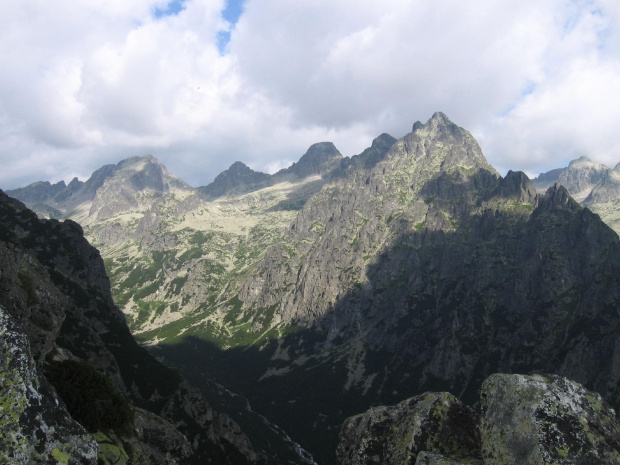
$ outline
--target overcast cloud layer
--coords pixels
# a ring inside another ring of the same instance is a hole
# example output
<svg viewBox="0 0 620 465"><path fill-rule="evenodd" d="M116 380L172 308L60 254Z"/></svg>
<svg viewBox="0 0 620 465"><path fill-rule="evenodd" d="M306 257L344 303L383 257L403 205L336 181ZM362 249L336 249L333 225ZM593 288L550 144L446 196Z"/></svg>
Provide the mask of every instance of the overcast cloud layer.
<svg viewBox="0 0 620 465"><path fill-rule="evenodd" d="M154 154L173 172L195 186L206 184L237 159L257 170L272 172L297 160L313 142L331 140L345 156L359 153L384 131L401 138L416 120L426 121L436 111L443 111L457 124L473 132L489 161L502 173L511 168L533 174L562 165L582 154L613 167L620 159L620 5L617 0L573 1L547 0L484 0L470 3L459 0L297 0L246 0L236 25L222 18L225 0L185 0L179 13L164 15L160 12L178 10L163 0L5 0L0 3L0 162L0 188L11 189L39 180L85 179L97 168L133 155ZM221 38L229 36L231 41L221 50Z"/></svg>

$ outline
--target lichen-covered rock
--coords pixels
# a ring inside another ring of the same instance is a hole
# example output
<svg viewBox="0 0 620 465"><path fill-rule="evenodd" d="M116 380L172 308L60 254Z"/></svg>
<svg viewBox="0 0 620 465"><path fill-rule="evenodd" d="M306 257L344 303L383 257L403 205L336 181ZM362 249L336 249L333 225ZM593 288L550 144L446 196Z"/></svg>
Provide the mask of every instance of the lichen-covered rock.
<svg viewBox="0 0 620 465"><path fill-rule="evenodd" d="M97 464L98 445L82 426L73 420L45 378L39 376L35 362L32 357L27 337L4 309L0 306L0 463L21 464L45 464L49 463L76 464Z"/></svg>
<svg viewBox="0 0 620 465"><path fill-rule="evenodd" d="M256 463L258 458L249 439L244 433L236 422L226 415L213 410L206 402L199 390L184 380L168 401L162 410L161 415L179 429L185 432L194 449L208 449L208 441L217 446L213 449L209 459L218 462L230 461L230 463Z"/></svg>
<svg viewBox="0 0 620 465"><path fill-rule="evenodd" d="M481 396L482 414L481 429L483 458L486 464L500 465L585 464L591 465L620 464L620 427L613 409L608 406L597 393L589 392L579 384L558 376L494 374L483 383Z"/></svg>
<svg viewBox="0 0 620 465"><path fill-rule="evenodd" d="M31 354L35 361L40 364L55 345L55 341L65 317L65 310L69 299L51 284L47 270L33 257L24 253L12 244L0 241L0 303L27 336L29 341Z"/></svg>
<svg viewBox="0 0 620 465"><path fill-rule="evenodd" d="M435 452L458 458L475 458L479 456L480 440L477 428L478 419L476 413L449 393L425 393L390 407L375 407L363 414L352 417L345 421L340 434L340 441L337 452L338 460L341 465L389 464L400 465L414 464L419 453L423 451Z"/></svg>
<svg viewBox="0 0 620 465"><path fill-rule="evenodd" d="M180 465L188 462L188 458L192 455L192 448L187 438L173 425L159 416L139 408L134 408L134 429L135 435L121 437L112 431L98 432L93 435L100 446L99 460L101 465Z"/></svg>
<svg viewBox="0 0 620 465"><path fill-rule="evenodd" d="M113 435L100 432L93 435L99 445L100 449L98 459L98 465L129 465L129 456L125 450L125 445L117 438ZM142 455L136 454L134 457L134 462L138 464L148 463Z"/></svg>
<svg viewBox="0 0 620 465"><path fill-rule="evenodd" d="M149 449L143 452L149 457L148 463L153 464L166 464L171 463L170 458L174 457L176 463L183 463L183 459L187 459L193 453L191 445L187 438L176 428L172 424L161 417L150 412L140 409L136 409L134 422L138 438L145 444L149 445Z"/></svg>
<svg viewBox="0 0 620 465"><path fill-rule="evenodd" d="M440 454L439 454L424 451L419 453L416 460L415 465L482 465L482 461L475 459L453 459Z"/></svg>

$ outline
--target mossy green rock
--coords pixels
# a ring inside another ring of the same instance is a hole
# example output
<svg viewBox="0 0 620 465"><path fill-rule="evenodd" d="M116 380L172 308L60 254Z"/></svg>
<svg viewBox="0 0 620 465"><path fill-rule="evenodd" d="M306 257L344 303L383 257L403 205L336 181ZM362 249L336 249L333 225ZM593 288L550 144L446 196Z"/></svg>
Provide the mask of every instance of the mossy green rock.
<svg viewBox="0 0 620 465"><path fill-rule="evenodd" d="M453 459L439 454L428 452L420 452L417 457L415 465L481 465L483 461L475 459Z"/></svg>
<svg viewBox="0 0 620 465"><path fill-rule="evenodd" d="M84 428L72 419L45 378L39 375L31 353L27 337L4 309L0 306L0 463L19 464L97 464L98 445Z"/></svg>
<svg viewBox="0 0 620 465"><path fill-rule="evenodd" d="M375 407L363 414L352 417L345 421L340 434L340 442L337 452L339 463L343 465L382 464L415 464L418 454L423 451L435 452L459 458L476 458L479 454L480 440L477 430L477 414L449 393L425 393L390 407Z"/></svg>
<svg viewBox="0 0 620 465"><path fill-rule="evenodd" d="M591 465L620 464L620 425L614 412L597 393L588 391L576 382L557 376L494 374L483 383L481 396L482 414L481 426L482 452L485 464L501 465L586 464Z"/></svg>

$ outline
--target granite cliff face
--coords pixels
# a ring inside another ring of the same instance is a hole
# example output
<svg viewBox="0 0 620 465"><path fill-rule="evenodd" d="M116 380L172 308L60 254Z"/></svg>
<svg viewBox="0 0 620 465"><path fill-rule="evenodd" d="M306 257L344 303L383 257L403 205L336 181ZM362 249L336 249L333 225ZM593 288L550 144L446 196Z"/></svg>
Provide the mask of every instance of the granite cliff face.
<svg viewBox="0 0 620 465"><path fill-rule="evenodd" d="M370 171L362 169L354 170L344 179L328 185L309 201L290 227L291 233L270 250L262 266L255 275L243 284L240 297L248 306L267 307L278 304L283 311L278 312L285 323L295 319L313 321L327 312L352 285L366 281L365 268L369 261L394 240L393 220L410 223L419 228L453 228L451 220L462 212L450 211L445 213L424 200L443 195L462 196L467 202L468 178L481 172L479 183L490 182L498 176L483 157L477 144L469 134L457 127L441 114L436 114L427 125L419 125L414 132L392 145L385 161ZM296 262L302 259L302 267L294 272ZM447 192L454 186L459 188L459 192ZM464 202L456 208L467 209ZM437 174L443 174L435 180L430 179ZM327 250L336 252L330 255Z"/></svg>
<svg viewBox="0 0 620 465"><path fill-rule="evenodd" d="M23 205L0 192L0 281L3 291L0 295L3 365L0 375L3 408L2 449L14 463L95 463L99 461L115 463L145 460L149 463L254 463L258 460L247 438L232 420L212 410L196 390L190 386L175 372L163 366L136 344L128 330L123 316L112 300L108 279L99 253L84 238L80 226L71 221L40 220ZM103 409L100 417L93 415L101 401ZM89 427L88 434L75 418Z"/></svg>
<svg viewBox="0 0 620 465"><path fill-rule="evenodd" d="M342 427L338 449L338 464L343 465L383 464L388 465L422 465L437 464L454 465L477 464L482 465L605 464L620 463L620 424L614 411L602 399L599 394L588 391L579 384L558 376L548 375L518 375L496 374L485 380L481 390L482 412L479 416L448 393L426 393L391 407L376 407L364 413L347 419Z"/></svg>

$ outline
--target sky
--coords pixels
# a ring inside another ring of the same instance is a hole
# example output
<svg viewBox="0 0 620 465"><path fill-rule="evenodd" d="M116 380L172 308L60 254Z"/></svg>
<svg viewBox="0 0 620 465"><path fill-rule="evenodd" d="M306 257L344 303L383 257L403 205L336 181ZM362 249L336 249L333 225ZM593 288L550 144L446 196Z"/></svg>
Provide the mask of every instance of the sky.
<svg viewBox="0 0 620 465"><path fill-rule="evenodd" d="M2 0L0 8L0 189L12 189L37 181L86 180L95 169L134 155L154 154L170 171L194 186L204 185L237 160L259 171L273 172L294 162L315 142L332 141L345 157L360 153L382 132L399 138L410 132L413 122L426 121L438 110L475 136L489 162L502 174L511 169L535 175L585 155L612 168L620 161L620 2L616 0L475 0L294 0L54 0Z"/></svg>

